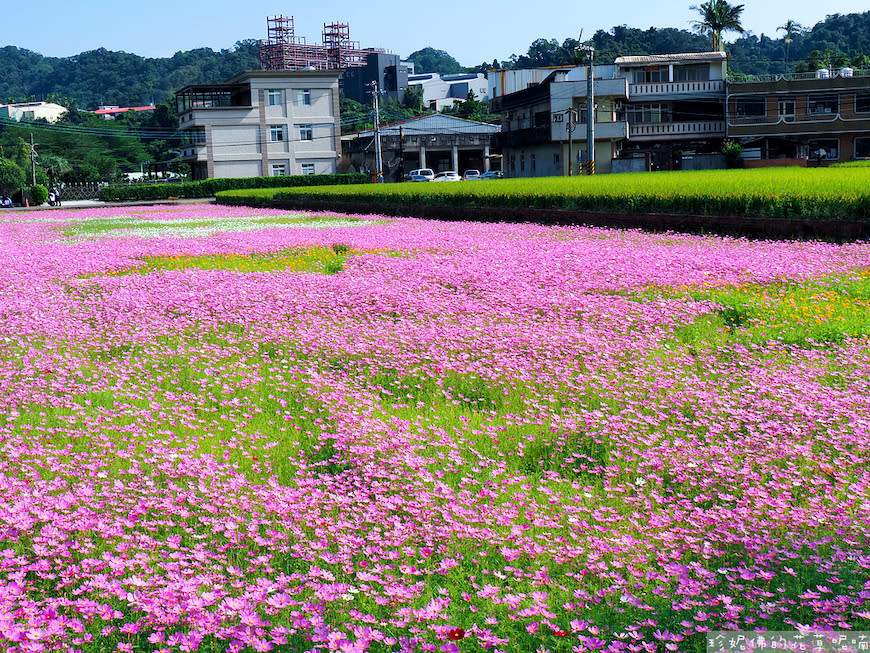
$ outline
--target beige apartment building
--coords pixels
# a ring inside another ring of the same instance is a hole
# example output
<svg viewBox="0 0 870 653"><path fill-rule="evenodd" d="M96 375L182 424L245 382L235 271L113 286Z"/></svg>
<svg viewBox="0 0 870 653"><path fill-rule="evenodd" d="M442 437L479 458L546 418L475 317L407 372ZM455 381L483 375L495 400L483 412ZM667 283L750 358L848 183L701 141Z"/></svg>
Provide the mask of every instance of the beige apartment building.
<svg viewBox="0 0 870 653"><path fill-rule="evenodd" d="M188 86L175 93L182 131L189 137L181 148L183 160L191 164L193 179L335 173L341 149L339 114L339 70L286 71L244 71L221 84Z"/></svg>

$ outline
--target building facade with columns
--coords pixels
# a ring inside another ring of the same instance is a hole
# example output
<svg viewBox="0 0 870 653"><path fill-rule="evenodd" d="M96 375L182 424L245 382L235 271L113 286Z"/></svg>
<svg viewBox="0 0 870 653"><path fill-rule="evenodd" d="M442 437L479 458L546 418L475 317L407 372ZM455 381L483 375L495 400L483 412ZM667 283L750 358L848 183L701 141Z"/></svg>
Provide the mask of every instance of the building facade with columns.
<svg viewBox="0 0 870 653"><path fill-rule="evenodd" d="M245 71L221 84L188 86L176 93L181 130L189 137L181 147L183 161L191 164L193 179L335 173L340 147L339 104L339 71L283 71Z"/></svg>
<svg viewBox="0 0 870 653"><path fill-rule="evenodd" d="M453 170L461 174L464 170L473 169L484 171L500 168L500 156L493 150L492 141L502 127L448 115L435 113L385 125L380 128L383 169L385 181L400 181L411 169L430 168L436 172ZM342 159L339 165L339 172L374 172L376 167L374 137L372 129L342 136Z"/></svg>

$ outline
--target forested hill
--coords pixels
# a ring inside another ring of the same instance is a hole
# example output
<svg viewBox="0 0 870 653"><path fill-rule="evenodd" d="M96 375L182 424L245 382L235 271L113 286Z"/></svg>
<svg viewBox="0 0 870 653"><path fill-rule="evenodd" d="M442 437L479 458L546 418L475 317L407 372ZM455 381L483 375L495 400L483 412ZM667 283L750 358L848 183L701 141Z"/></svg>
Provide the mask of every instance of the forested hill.
<svg viewBox="0 0 870 653"><path fill-rule="evenodd" d="M134 54L97 49L66 58L45 57L40 54L13 46L0 47L0 102L66 96L83 109L93 109L102 104L131 106L162 102L175 91L189 84L220 82L241 71L259 68L257 45L255 40L242 40L231 49L216 51L206 48L180 52L169 58L145 58ZM870 16L870 11L859 14L832 15L814 26L795 35L788 48L783 34L759 35L748 33L727 46L730 70L737 73L760 74L783 72L788 58L790 70L812 70L819 67L850 66L870 69ZM701 51L709 49L708 39L690 31L672 28L641 29L619 26L609 31L600 30L593 35L597 63L611 63L616 56ZM577 40L567 38L562 44L553 39L540 38L534 41L524 54L511 56L509 60L486 62L468 70L485 70L494 66L521 67L562 65L578 62ZM426 53L431 72L454 72L458 64L447 52L425 47L410 56L420 58ZM447 68L439 70L439 56ZM784 12L783 23L789 18Z"/></svg>
<svg viewBox="0 0 870 653"><path fill-rule="evenodd" d="M179 52L169 58L145 58L134 54L97 49L66 58L45 57L40 54L13 46L0 47L0 101L32 99L45 99L51 94L66 96L75 101L79 108L94 109L99 105L137 106L164 100L177 90L189 84L220 82L243 70L259 69L259 61L256 40L239 41L234 48L217 52L208 48Z"/></svg>

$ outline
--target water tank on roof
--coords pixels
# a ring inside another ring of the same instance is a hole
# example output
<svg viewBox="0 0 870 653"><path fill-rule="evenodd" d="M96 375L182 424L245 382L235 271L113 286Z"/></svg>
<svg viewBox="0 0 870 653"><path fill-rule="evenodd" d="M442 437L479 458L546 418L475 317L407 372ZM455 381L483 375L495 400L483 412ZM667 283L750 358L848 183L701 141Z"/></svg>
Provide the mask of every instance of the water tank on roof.
<svg viewBox="0 0 870 653"><path fill-rule="evenodd" d="M845 67L840 69L839 74L842 77L853 77L854 71L855 70L851 67Z"/></svg>
<svg viewBox="0 0 870 653"><path fill-rule="evenodd" d="M825 79L830 78L830 70L826 68L816 69L816 79Z"/></svg>

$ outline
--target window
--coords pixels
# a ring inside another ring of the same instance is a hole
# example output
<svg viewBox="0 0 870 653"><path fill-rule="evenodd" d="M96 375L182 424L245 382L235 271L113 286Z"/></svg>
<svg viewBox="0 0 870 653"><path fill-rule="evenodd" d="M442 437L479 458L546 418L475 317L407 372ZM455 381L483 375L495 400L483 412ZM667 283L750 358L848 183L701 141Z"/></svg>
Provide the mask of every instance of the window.
<svg viewBox="0 0 870 653"><path fill-rule="evenodd" d="M662 67L654 66L633 71L632 80L634 84L647 83L669 82L669 72L667 67Z"/></svg>
<svg viewBox="0 0 870 653"><path fill-rule="evenodd" d="M870 158L870 137L859 137L855 139L855 158L860 159L866 159Z"/></svg>
<svg viewBox="0 0 870 653"><path fill-rule="evenodd" d="M782 98L778 100L778 115L781 120L785 122L793 122L795 119L795 112L796 102L795 98Z"/></svg>
<svg viewBox="0 0 870 653"><path fill-rule="evenodd" d="M810 115L833 115L839 113L839 102L837 96L811 96L808 101L807 112Z"/></svg>
<svg viewBox="0 0 870 653"><path fill-rule="evenodd" d="M188 132L191 144L204 144L206 141L205 127L196 128Z"/></svg>
<svg viewBox="0 0 870 653"><path fill-rule="evenodd" d="M530 169L532 172L536 171L536 157L535 153L531 153L530 156Z"/></svg>
<svg viewBox="0 0 870 653"><path fill-rule="evenodd" d="M553 164L555 165L559 165L560 161L560 157L559 153L554 153L553 158Z"/></svg>
<svg viewBox="0 0 870 653"><path fill-rule="evenodd" d="M313 140L313 126L310 124L303 124L299 126L299 136L300 140L305 141L309 141Z"/></svg>
<svg viewBox="0 0 870 653"><path fill-rule="evenodd" d="M855 100L855 111L858 113L870 113L870 92L857 92Z"/></svg>
<svg viewBox="0 0 870 653"><path fill-rule="evenodd" d="M520 172L525 171L525 153L521 153L520 158Z"/></svg>
<svg viewBox="0 0 870 653"><path fill-rule="evenodd" d="M297 105L311 105L311 89L297 89Z"/></svg>
<svg viewBox="0 0 870 653"><path fill-rule="evenodd" d="M279 89L267 89L267 102L269 106L278 106L282 104L282 91Z"/></svg>
<svg viewBox="0 0 870 653"><path fill-rule="evenodd" d="M516 169L516 159L514 154L511 154L509 158L509 167L511 172L514 172Z"/></svg>
<svg viewBox="0 0 870 653"><path fill-rule="evenodd" d="M693 65L675 66L674 71L674 81L708 81L710 78L709 64L695 64Z"/></svg>
<svg viewBox="0 0 870 653"><path fill-rule="evenodd" d="M652 123L671 122L671 112L670 105L666 103L640 103L636 104L625 105L625 118L630 123Z"/></svg>
<svg viewBox="0 0 870 653"><path fill-rule="evenodd" d="M279 164L272 164L271 166L272 176L281 176L286 175L286 164L281 163Z"/></svg>
<svg viewBox="0 0 870 653"><path fill-rule="evenodd" d="M270 140L273 142L278 142L286 140L285 127L282 125L271 125L269 129L270 129Z"/></svg>
<svg viewBox="0 0 870 653"><path fill-rule="evenodd" d="M302 175L315 175L315 164L311 163L303 163L301 165Z"/></svg>
<svg viewBox="0 0 870 653"><path fill-rule="evenodd" d="M831 161L835 161L839 159L839 142L835 139L824 139L826 140L809 141L808 145L809 155L809 159L814 160Z"/></svg>
<svg viewBox="0 0 870 653"><path fill-rule="evenodd" d="M766 116L766 103L764 97L747 97L734 100L734 118L757 118Z"/></svg>

